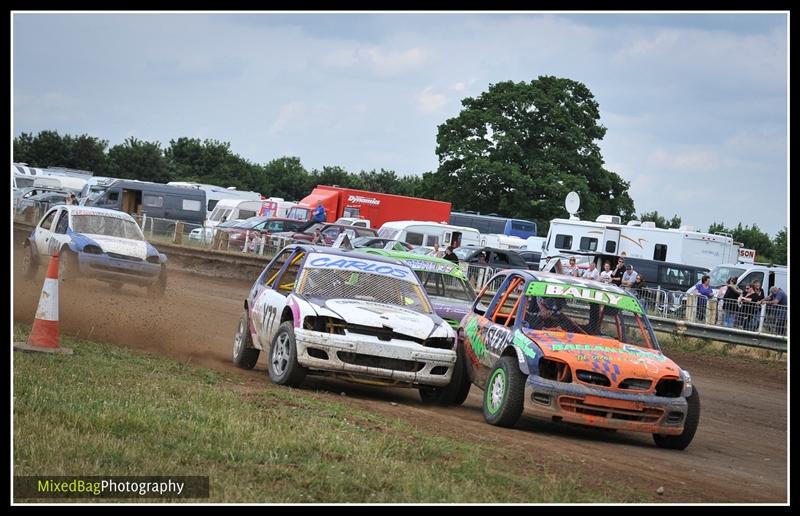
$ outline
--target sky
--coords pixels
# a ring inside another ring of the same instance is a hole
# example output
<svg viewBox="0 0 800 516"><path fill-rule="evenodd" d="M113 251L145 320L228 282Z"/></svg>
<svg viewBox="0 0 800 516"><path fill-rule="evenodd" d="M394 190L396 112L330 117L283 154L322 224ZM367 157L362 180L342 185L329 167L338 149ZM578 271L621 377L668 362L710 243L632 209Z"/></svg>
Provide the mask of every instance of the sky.
<svg viewBox="0 0 800 516"><path fill-rule="evenodd" d="M163 144L181 136L230 142L232 151L251 161L262 164L282 156L298 156L308 170L337 165L353 172L385 168L407 176L437 169L436 138L438 125L460 114L462 98L477 97L492 85L503 81L528 82L547 74L585 83L597 101L606 135L599 143L606 167L628 181L637 213L656 211L668 218L678 214L685 223L705 232L711 223L756 225L773 236L788 223L788 14L780 12L655 14L611 13L201 13L186 14L16 13L12 16L13 135L56 129L61 134L89 134L119 145L129 136Z"/></svg>

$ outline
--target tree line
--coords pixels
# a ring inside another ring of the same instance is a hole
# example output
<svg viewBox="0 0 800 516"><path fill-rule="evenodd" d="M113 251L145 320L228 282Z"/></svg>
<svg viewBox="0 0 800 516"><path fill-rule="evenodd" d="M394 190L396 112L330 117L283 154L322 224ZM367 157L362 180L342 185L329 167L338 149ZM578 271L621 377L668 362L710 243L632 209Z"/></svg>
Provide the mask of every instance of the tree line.
<svg viewBox="0 0 800 516"><path fill-rule="evenodd" d="M461 113L439 125L437 136L438 169L417 175L401 175L387 169L353 172L333 165L307 171L299 157L284 156L259 165L232 152L228 142L183 137L170 141L168 146L131 137L109 148L109 142L92 135L61 135L55 130L44 130L35 135L23 132L13 140L14 160L36 167L56 166L93 171L95 175L165 183L169 181L189 181L235 187L289 200L303 199L316 185L323 184L452 202L453 211L473 211L536 221L541 234L546 234L551 219L565 216L563 202L568 192L577 191L581 199L581 217L591 221L601 214L620 214L624 223L635 218L654 221L657 227L681 227L681 218L676 215L669 220L655 212L643 213L637 217L627 181L605 168L599 145L607 130L600 123L599 106L587 86L569 79L543 76L529 82L506 81L494 84L476 98L463 98ZM773 239L754 225L729 229L714 223L708 232L725 231L757 251L760 258L786 264L786 227Z"/></svg>

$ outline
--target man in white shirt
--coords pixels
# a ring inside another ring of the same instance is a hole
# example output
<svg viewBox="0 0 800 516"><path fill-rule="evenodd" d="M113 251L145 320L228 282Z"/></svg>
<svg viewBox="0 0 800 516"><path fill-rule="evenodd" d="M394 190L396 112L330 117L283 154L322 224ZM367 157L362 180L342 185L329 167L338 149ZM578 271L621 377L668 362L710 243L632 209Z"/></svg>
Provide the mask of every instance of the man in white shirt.
<svg viewBox="0 0 800 516"><path fill-rule="evenodd" d="M599 277L601 282L606 283L612 283L613 270L612 272L610 262L604 262L604 270L601 272Z"/></svg>
<svg viewBox="0 0 800 516"><path fill-rule="evenodd" d="M600 271L596 267L594 262L589 262L588 269L584 272L583 277L590 280L599 280Z"/></svg>

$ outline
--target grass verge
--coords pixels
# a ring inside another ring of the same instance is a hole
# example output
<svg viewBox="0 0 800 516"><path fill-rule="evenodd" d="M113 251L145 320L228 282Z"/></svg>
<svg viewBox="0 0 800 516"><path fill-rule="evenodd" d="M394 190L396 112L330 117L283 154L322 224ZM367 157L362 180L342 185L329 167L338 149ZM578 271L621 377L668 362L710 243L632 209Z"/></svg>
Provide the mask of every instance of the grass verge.
<svg viewBox="0 0 800 516"><path fill-rule="evenodd" d="M62 338L62 345L74 349L74 356L14 353L14 475L207 475L210 479L210 502L579 502L636 501L631 491L604 487L599 491L582 486L576 477L553 474L533 456L528 467L524 460L504 462L501 450L425 433L402 421L381 417L340 402L322 399L314 393L265 384L263 388L249 388L237 376L196 368L172 360L85 340ZM29 327L16 325L13 340L25 340ZM493 430L487 426L487 443ZM88 501L84 498L61 501Z"/></svg>

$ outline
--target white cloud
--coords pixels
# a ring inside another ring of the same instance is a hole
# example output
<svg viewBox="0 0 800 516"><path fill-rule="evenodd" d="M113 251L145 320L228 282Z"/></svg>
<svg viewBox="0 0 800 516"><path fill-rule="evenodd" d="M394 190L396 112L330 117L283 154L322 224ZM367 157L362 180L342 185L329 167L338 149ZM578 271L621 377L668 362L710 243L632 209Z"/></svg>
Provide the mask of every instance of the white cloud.
<svg viewBox="0 0 800 516"><path fill-rule="evenodd" d="M282 105L279 110L276 118L269 130L269 135L276 135L282 133L286 128L307 115L307 106L302 102L290 102L290 103Z"/></svg>
<svg viewBox="0 0 800 516"><path fill-rule="evenodd" d="M451 90L452 89L459 92L463 92L466 88L466 86L464 82L457 82L451 86Z"/></svg>
<svg viewBox="0 0 800 516"><path fill-rule="evenodd" d="M375 46L367 47L344 48L328 53L323 59L323 63L329 66L346 68L350 67L365 66L378 75L386 76L399 74L419 68L427 62L430 57L429 52L420 47L414 47L401 50L389 50Z"/></svg>
<svg viewBox="0 0 800 516"><path fill-rule="evenodd" d="M432 87L427 87L416 96L417 109L423 113L433 113L441 111L447 101L447 97L443 94L434 92Z"/></svg>

